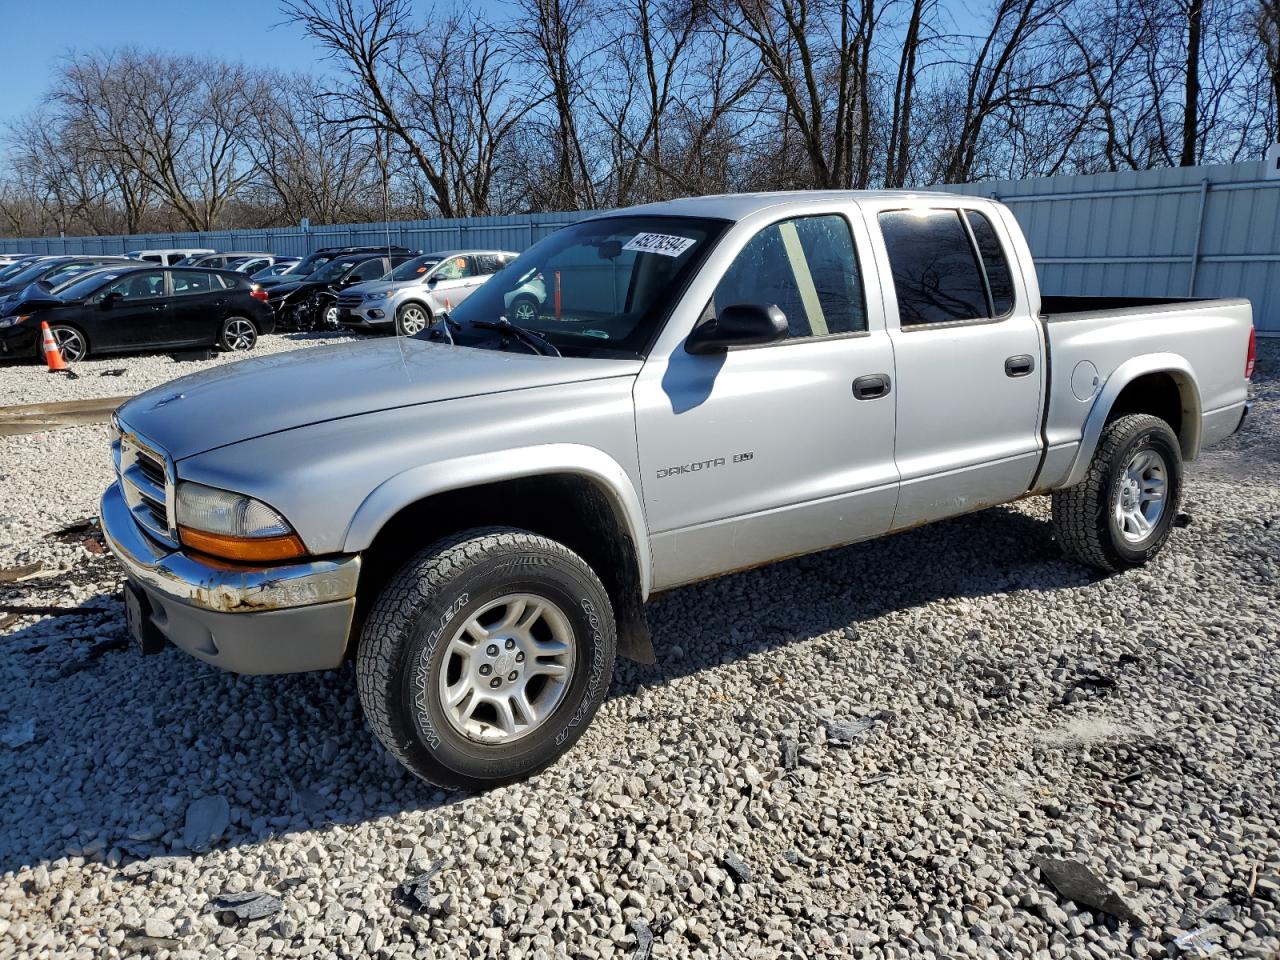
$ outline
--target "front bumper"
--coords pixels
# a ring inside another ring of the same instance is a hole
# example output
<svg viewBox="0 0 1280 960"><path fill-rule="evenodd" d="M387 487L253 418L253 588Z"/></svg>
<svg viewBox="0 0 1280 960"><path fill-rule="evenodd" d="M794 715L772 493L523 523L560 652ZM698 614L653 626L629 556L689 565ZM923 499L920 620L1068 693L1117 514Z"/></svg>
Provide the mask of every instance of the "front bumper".
<svg viewBox="0 0 1280 960"><path fill-rule="evenodd" d="M38 326L32 327L27 324L18 324L0 329L0 357L20 356L26 358L35 357L39 339Z"/></svg>
<svg viewBox="0 0 1280 960"><path fill-rule="evenodd" d="M146 595L150 609L143 614L175 645L199 659L237 673L266 674L328 669L338 666L344 658L354 613L360 561L357 555L263 568L223 565L164 547L143 533L133 519L117 481L103 495L100 506L101 526L107 545L125 567L131 581Z"/></svg>
<svg viewBox="0 0 1280 960"><path fill-rule="evenodd" d="M348 327L371 330L383 328L393 323L395 312L394 302L389 299L365 303L350 306L339 303L339 322Z"/></svg>

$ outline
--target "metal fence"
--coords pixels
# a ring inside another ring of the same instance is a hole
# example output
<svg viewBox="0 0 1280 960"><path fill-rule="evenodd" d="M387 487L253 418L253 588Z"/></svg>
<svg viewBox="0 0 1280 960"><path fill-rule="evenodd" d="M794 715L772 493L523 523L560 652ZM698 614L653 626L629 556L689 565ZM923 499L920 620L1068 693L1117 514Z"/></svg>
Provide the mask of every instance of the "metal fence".
<svg viewBox="0 0 1280 960"><path fill-rule="evenodd" d="M1280 335L1280 172L1264 162L942 186L937 189L995 197L1009 205L1026 233L1037 262L1041 285L1048 292L1067 295L1246 296L1252 301L1258 332ZM585 211L528 215L430 220L282 229L152 234L128 237L0 239L0 250L45 253L116 253L155 247L205 247L222 250L261 249L300 256L324 246L391 243L424 251L449 247L484 247L521 250L560 227L589 215Z"/></svg>
<svg viewBox="0 0 1280 960"><path fill-rule="evenodd" d="M1040 284L1045 291L1062 295L1108 295L1224 297L1246 296L1252 301L1257 331L1280 336L1280 172L1267 162L1250 163L942 186L936 189L995 198L1010 206L1027 237L1037 265Z"/></svg>
<svg viewBox="0 0 1280 960"><path fill-rule="evenodd" d="M18 251L42 254L119 254L142 249L187 248L210 248L216 250L266 251L282 255L304 256L323 247L390 244L427 251L451 248L488 248L520 251L561 227L591 215L586 211L538 214L316 226L306 231L298 227L227 231L159 233L123 236L0 239L0 252Z"/></svg>

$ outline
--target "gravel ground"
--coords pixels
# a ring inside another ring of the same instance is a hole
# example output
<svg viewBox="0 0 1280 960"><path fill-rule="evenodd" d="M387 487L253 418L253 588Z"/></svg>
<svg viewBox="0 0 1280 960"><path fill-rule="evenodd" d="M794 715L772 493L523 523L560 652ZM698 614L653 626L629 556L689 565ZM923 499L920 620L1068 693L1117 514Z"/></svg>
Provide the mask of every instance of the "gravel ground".
<svg viewBox="0 0 1280 960"><path fill-rule="evenodd" d="M172 379L218 364L325 343L363 339L365 335L354 332L293 332L263 336L250 354L234 354L214 350L210 359L175 360L172 353L112 355L85 360L74 364L76 379L50 374L44 364L31 361L6 361L0 364L0 406L40 403L134 394Z"/></svg>
<svg viewBox="0 0 1280 960"><path fill-rule="evenodd" d="M1190 470L1184 525L1147 569L1100 579L1061 559L1051 541L1043 498L670 593L650 608L660 666L623 665L595 724L566 759L530 781L476 796L435 791L401 772L363 727L351 671L277 678L230 677L171 650L142 662L125 648L118 568L85 531L42 535L87 513L109 473L100 427L0 440L4 526L0 567L43 562L33 578L0 587L0 605L77 608L72 615L0 617L0 956L317 957L1059 957L1280 956L1280 601L1280 343L1265 342L1247 430Z"/></svg>

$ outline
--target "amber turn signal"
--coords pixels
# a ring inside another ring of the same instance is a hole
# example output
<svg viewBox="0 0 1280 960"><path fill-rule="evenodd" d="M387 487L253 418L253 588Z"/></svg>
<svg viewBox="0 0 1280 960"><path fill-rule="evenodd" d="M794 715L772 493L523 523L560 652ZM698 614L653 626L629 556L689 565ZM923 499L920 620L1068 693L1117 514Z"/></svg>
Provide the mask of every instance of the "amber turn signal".
<svg viewBox="0 0 1280 960"><path fill-rule="evenodd" d="M210 533L179 526L178 530L181 543L187 548L216 557L246 563L261 563L295 559L305 555L307 549L296 534L252 538Z"/></svg>

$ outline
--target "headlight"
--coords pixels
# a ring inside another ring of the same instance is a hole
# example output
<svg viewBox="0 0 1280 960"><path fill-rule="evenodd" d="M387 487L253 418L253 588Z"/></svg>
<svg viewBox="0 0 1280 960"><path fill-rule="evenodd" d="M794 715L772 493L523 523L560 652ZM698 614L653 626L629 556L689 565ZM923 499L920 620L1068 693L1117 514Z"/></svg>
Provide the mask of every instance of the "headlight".
<svg viewBox="0 0 1280 960"><path fill-rule="evenodd" d="M14 326L30 318L29 315L19 315L0 318L0 329Z"/></svg>
<svg viewBox="0 0 1280 960"><path fill-rule="evenodd" d="M366 302L378 301L386 299L388 293L382 292L366 294L363 299Z"/></svg>
<svg viewBox="0 0 1280 960"><path fill-rule="evenodd" d="M251 497L187 481L177 484L175 514L180 541L193 550L232 560L258 562L292 559L306 554L305 546L286 520L271 507Z"/></svg>

